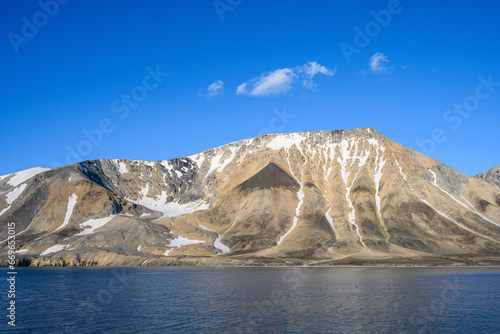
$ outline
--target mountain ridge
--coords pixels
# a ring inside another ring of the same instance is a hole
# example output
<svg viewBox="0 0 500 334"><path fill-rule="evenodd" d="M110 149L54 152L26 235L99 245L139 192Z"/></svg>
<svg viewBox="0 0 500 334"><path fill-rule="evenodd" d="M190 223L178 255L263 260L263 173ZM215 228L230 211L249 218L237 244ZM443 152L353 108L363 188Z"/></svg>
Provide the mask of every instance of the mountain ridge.
<svg viewBox="0 0 500 334"><path fill-rule="evenodd" d="M500 187L500 166L496 165L494 167L487 171L476 175L474 177L482 180L491 184L495 186Z"/></svg>

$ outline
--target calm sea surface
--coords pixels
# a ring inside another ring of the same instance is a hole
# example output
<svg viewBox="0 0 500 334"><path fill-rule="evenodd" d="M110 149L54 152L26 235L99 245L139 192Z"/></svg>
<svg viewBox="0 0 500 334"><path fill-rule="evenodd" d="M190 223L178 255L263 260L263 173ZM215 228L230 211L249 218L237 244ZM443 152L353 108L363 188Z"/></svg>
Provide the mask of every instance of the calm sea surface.
<svg viewBox="0 0 500 334"><path fill-rule="evenodd" d="M323 268L314 269L284 268L159 268L155 269L42 268L18 270L16 289L16 329L7 325L7 283L1 291L2 315L1 331L11 331L17 333L428 333L500 333L500 269L478 268ZM5 279L7 270L0 269Z"/></svg>

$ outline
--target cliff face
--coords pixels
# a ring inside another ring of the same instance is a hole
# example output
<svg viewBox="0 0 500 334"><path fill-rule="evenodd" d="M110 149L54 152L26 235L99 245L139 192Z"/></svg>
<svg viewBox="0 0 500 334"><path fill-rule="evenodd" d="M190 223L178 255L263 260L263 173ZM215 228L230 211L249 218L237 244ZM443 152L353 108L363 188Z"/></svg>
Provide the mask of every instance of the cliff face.
<svg viewBox="0 0 500 334"><path fill-rule="evenodd" d="M491 169L487 171L474 176L476 178L482 180L498 187L500 187L500 166L496 165Z"/></svg>
<svg viewBox="0 0 500 334"><path fill-rule="evenodd" d="M0 241L1 260L6 261L7 223L16 223L17 260L34 265L75 265L266 264L427 263L435 263L500 263L500 189L475 178L471 178L424 155L403 147L372 129L365 129L265 135L211 149L197 155L158 162L104 159L85 162L52 170L34 169L0 177Z"/></svg>

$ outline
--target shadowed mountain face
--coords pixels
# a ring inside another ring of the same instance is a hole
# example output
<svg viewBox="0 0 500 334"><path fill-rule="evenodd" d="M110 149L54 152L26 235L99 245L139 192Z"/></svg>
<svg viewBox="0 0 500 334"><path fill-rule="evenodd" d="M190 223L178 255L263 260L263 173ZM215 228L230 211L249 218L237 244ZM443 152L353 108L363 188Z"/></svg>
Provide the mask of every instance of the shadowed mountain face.
<svg viewBox="0 0 500 334"><path fill-rule="evenodd" d="M498 187L500 187L500 166L496 165L496 166L489 170L485 172L479 174L474 177L489 183Z"/></svg>
<svg viewBox="0 0 500 334"><path fill-rule="evenodd" d="M298 190L299 184L286 172L275 164L274 163L270 163L255 175L238 186L240 189L245 190L260 189L283 188L294 189Z"/></svg>
<svg viewBox="0 0 500 334"><path fill-rule="evenodd" d="M17 249L16 258L19 263L34 265L96 265L121 266L188 264L215 265L264 265L287 264L327 265L340 264L500 264L500 189L477 178L471 178L424 155L403 147L372 129L361 129L265 135L215 148L192 156L157 162L101 159L55 169L35 168L0 177L0 263L7 264L8 236L15 235Z"/></svg>

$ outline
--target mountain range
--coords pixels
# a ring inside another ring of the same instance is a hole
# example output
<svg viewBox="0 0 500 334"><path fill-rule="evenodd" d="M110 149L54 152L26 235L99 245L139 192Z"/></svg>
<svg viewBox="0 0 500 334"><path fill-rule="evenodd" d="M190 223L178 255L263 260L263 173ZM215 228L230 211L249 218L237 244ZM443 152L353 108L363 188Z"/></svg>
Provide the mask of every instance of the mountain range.
<svg viewBox="0 0 500 334"><path fill-rule="evenodd" d="M500 265L500 189L498 185L498 169L484 176L470 177L423 154L394 142L371 128L360 129L262 135L211 149L195 155L155 162L119 159L103 159L87 161L55 169L37 167L0 177L0 264L7 265L8 235L15 235L17 265L46 266L94 266L244 265Z"/></svg>

